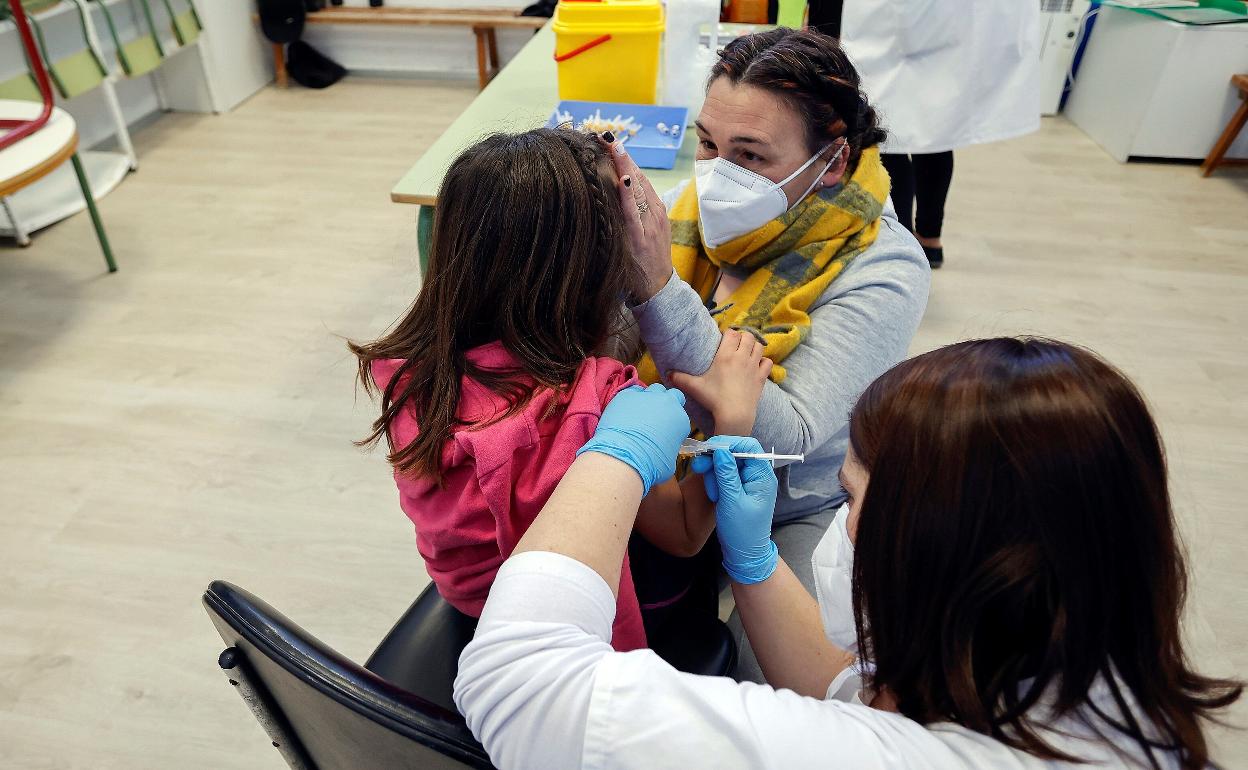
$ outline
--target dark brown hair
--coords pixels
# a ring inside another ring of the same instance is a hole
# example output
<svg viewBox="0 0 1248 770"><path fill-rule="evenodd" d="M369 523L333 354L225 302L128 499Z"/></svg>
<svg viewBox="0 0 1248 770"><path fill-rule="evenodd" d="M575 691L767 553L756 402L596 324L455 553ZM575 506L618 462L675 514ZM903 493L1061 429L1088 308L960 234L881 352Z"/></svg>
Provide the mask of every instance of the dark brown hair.
<svg viewBox="0 0 1248 770"><path fill-rule="evenodd" d="M399 472L440 479L441 450L457 425L462 377L469 376L505 399L508 409L494 419L512 415L542 389L562 390L570 384L584 359L600 350L623 321L622 298L636 286L613 169L603 147L592 136L565 129L538 129L521 134L493 134L462 153L450 166L439 191L428 266L423 285L411 308L386 335L372 343L348 343L359 360L359 380L369 393L376 393L370 367L379 359L403 359L403 363L381 392L381 410L370 435L358 443L370 447L384 435L389 445L388 459ZM498 340L519 363L515 370L483 369L465 359L469 349ZM406 407L415 408L420 434L405 446L396 446L391 430L393 419Z"/></svg>
<svg viewBox="0 0 1248 770"><path fill-rule="evenodd" d="M1046 742L1027 711L1044 696L1045 722L1067 715L1134 740L1155 768L1162 766L1154 751L1174 751L1185 768L1204 767L1209 758L1202 722L1241 696L1240 683L1202 676L1190 668L1181 641L1180 620L1186 589L1186 571L1170 503L1162 443L1143 398L1124 375L1087 350L1048 340L1000 338L951 345L904 362L874 381L856 404L850 424L852 450L870 473L857 531L853 580L854 605L860 648L875 667L871 685L893 693L901 713L923 724L949 720L1043 758L1071 760ZM1090 701L1089 690L1099 678L1118 705L1107 714Z"/></svg>
<svg viewBox="0 0 1248 770"><path fill-rule="evenodd" d="M803 119L808 147L812 155L838 137L845 137L850 148L851 167L855 164L862 150L884 142L886 134L861 88L860 76L836 40L813 30L779 28L736 38L719 51L719 59L712 69L707 85L723 75L733 83L749 85L773 92L788 101Z"/></svg>

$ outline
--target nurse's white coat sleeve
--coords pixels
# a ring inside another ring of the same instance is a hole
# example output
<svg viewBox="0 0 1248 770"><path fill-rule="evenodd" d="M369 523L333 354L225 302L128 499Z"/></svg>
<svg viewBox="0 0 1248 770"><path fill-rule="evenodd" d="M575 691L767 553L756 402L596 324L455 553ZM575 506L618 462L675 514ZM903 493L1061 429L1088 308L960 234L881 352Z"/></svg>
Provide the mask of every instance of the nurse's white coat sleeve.
<svg viewBox="0 0 1248 770"><path fill-rule="evenodd" d="M615 598L603 579L584 564L563 555L541 552L526 552L510 557L501 567L492 586L473 640L461 654L454 690L455 703L497 767L504 768L580 768L586 721L597 663L612 650L609 641L616 608Z"/></svg>
<svg viewBox="0 0 1248 770"><path fill-rule="evenodd" d="M526 553L510 559L499 572L473 642L464 651L456 684L456 703L496 765L502 768L614 768L691 770L697 768L957 767L948 747L922 727L903 717L849 704L817 700L755 684L679 673L648 650L616 654L607 643L615 607L614 596L599 576L580 562L552 553Z"/></svg>

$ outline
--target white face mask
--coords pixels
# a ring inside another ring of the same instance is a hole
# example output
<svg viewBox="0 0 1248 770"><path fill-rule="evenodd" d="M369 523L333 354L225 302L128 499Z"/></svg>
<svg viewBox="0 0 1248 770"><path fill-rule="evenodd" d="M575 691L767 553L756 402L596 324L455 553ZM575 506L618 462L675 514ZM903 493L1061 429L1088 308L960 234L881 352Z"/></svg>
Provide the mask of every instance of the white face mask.
<svg viewBox="0 0 1248 770"><path fill-rule="evenodd" d="M811 166L828 147L824 147L784 180L776 182L721 158L695 161L695 179L702 236L706 246L713 248L753 231L785 213L790 208L783 187ZM839 158L846 145L842 144L810 186L796 200L801 202L815 187L822 176Z"/></svg>
<svg viewBox="0 0 1248 770"><path fill-rule="evenodd" d="M854 548L847 531L848 505L842 505L838 511L834 522L817 545L812 557L817 600L826 636L834 644L853 653L857 648L857 641L852 602L852 580Z"/></svg>

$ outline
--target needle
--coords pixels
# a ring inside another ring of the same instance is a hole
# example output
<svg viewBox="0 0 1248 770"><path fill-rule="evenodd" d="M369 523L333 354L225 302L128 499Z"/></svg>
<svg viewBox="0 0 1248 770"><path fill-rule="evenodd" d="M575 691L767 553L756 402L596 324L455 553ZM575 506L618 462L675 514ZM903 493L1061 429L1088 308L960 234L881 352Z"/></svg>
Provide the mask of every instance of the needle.
<svg viewBox="0 0 1248 770"><path fill-rule="evenodd" d="M763 453L750 453L730 452L731 456L738 459L758 459L774 461L793 461L804 462L804 454L794 454L790 455L765 452Z"/></svg>

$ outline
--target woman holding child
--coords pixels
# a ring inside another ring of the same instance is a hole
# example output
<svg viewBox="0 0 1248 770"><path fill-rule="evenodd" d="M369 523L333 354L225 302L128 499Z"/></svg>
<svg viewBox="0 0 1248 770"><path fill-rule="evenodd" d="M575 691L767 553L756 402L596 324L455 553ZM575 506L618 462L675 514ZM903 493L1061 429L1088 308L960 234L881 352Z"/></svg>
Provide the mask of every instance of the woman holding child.
<svg viewBox="0 0 1248 770"><path fill-rule="evenodd" d="M884 137L852 66L833 40L811 32L774 30L730 42L714 67L698 125L699 148L695 179L671 192L667 207L620 146L565 129L486 138L454 161L441 186L426 282L408 314L383 338L356 346L362 383L380 392L382 411L367 441L387 440L403 507L416 526L418 547L442 595L461 611L478 616L495 575L590 435L610 398L634 383L663 379L687 392L694 425L706 434L754 435L769 450L806 454L806 463L781 469L773 539L803 585L813 592L811 554L846 496L836 478L846 452L849 408L868 383L904 356L926 304L930 270L919 246L893 215L877 146ZM663 594L649 604L632 584L636 566L646 593L669 588L678 599L684 572L664 587L663 570L702 548L714 528L714 511L699 476L649 489L635 524L634 550L624 559L612 643L620 651L646 646L652 615L675 609ZM741 675L758 680L762 675L742 638ZM623 341L638 330L647 352L641 357Z"/></svg>
<svg viewBox="0 0 1248 770"><path fill-rule="evenodd" d="M920 247L894 214L878 146L886 136L859 86L859 75L833 39L814 32L779 29L742 37L726 45L712 71L705 102L696 124L699 142L694 179L661 198L624 152L614 153L633 249L643 279L631 309L648 352L638 370L645 382L663 380L687 393L694 424L706 434L723 433L715 409L737 406L719 399L731 376L718 368L717 348L734 345L734 328L765 341L764 354L775 363L760 397L751 434L767 449L786 454L805 453L805 462L777 469L780 481L772 534L781 555L812 592L811 554L846 497L836 477L847 451L849 410L866 385L905 356L926 304L931 271ZM761 681L760 671L744 644L739 675Z"/></svg>

